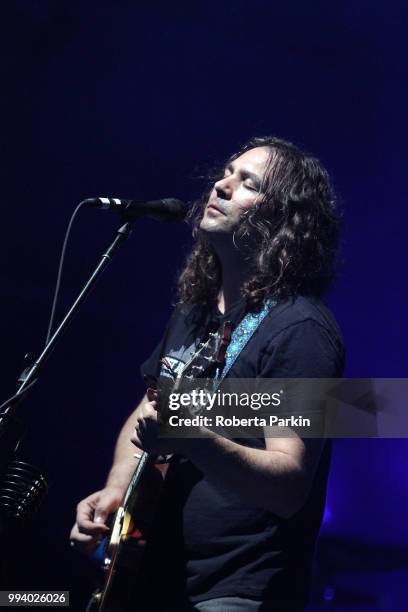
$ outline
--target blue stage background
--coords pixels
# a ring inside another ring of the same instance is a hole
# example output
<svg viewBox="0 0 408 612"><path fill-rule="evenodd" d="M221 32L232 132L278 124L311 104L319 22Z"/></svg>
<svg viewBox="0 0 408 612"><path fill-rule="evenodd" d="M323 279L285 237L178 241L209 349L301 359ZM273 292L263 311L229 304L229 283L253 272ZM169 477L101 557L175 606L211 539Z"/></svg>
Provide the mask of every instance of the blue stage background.
<svg viewBox="0 0 408 612"><path fill-rule="evenodd" d="M152 199L171 196L190 201L203 189L202 177L215 162L221 162L251 135L273 134L290 140L320 157L332 175L344 216L342 247L343 267L337 283L326 299L341 325L347 349L347 377L405 377L407 336L406 231L408 217L405 192L407 155L406 140L406 4L401 2L351 2L339 3L290 1L285 4L259 0L226 2L109 1L21 0L3 7L1 128L3 145L1 173L1 294L2 399L13 393L25 352L40 352L45 337L62 239L72 210L81 199L98 195ZM80 610L92 586L92 567L68 549L68 539L77 501L102 486L111 460L116 433L144 391L138 368L160 338L171 307L175 277L191 244L188 228L143 220L135 225L133 236L107 272L60 344L25 405L30 430L23 452L48 473L52 484L44 506L33 525L18 536L12 551L3 561L10 587L71 590L72 608ZM326 517L319 547L312 610L405 611L407 598L408 490L406 483L408 444L406 440L352 440L335 442ZM61 318L115 233L118 221L107 213L86 210L79 216L68 251L57 318Z"/></svg>

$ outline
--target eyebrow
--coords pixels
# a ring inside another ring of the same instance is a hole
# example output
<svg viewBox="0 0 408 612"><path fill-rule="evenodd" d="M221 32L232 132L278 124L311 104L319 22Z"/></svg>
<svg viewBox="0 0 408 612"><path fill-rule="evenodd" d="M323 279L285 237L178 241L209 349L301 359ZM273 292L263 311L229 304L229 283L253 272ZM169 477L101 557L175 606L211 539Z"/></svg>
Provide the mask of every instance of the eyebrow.
<svg viewBox="0 0 408 612"><path fill-rule="evenodd" d="M239 173L243 180L247 179L247 178L251 179L256 187L256 188L260 188L262 183L262 182L259 176L254 173L244 169L242 169ZM234 170L234 166L233 161L226 166L226 170L233 172Z"/></svg>

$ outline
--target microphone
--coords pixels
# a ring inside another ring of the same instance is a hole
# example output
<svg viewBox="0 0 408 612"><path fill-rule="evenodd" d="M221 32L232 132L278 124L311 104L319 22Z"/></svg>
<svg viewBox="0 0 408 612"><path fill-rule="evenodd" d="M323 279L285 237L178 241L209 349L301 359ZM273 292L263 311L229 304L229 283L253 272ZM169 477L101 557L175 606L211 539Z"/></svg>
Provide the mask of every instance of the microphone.
<svg viewBox="0 0 408 612"><path fill-rule="evenodd" d="M84 200L84 204L88 207L95 208L102 210L113 210L121 214L125 220L133 220L144 216L148 216L160 221L169 222L176 222L184 220L187 213L187 205L179 199L170 198L148 201L142 201L114 198L98 197Z"/></svg>

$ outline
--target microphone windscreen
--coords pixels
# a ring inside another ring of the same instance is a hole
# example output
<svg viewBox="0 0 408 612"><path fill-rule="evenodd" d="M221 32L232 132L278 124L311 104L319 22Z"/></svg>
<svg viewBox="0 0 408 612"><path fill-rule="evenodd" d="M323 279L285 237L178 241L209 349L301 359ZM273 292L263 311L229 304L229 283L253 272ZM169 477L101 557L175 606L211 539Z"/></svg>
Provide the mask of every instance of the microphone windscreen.
<svg viewBox="0 0 408 612"><path fill-rule="evenodd" d="M187 214L188 206L181 200L173 198L167 198L159 200L150 201L146 207L146 213L147 215L164 222L179 222L184 220Z"/></svg>

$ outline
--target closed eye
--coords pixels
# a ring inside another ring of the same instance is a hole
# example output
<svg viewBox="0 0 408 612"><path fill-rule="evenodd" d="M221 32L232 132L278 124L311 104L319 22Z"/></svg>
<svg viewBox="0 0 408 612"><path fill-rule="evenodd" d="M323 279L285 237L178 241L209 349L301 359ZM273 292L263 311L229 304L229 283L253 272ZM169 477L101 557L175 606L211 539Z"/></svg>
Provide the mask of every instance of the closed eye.
<svg viewBox="0 0 408 612"><path fill-rule="evenodd" d="M259 192L261 188L261 183L258 177L254 173L250 172L245 169L238 169L239 178L243 183L246 188L252 191ZM225 169L223 178L230 176L235 172L234 164L229 164Z"/></svg>

